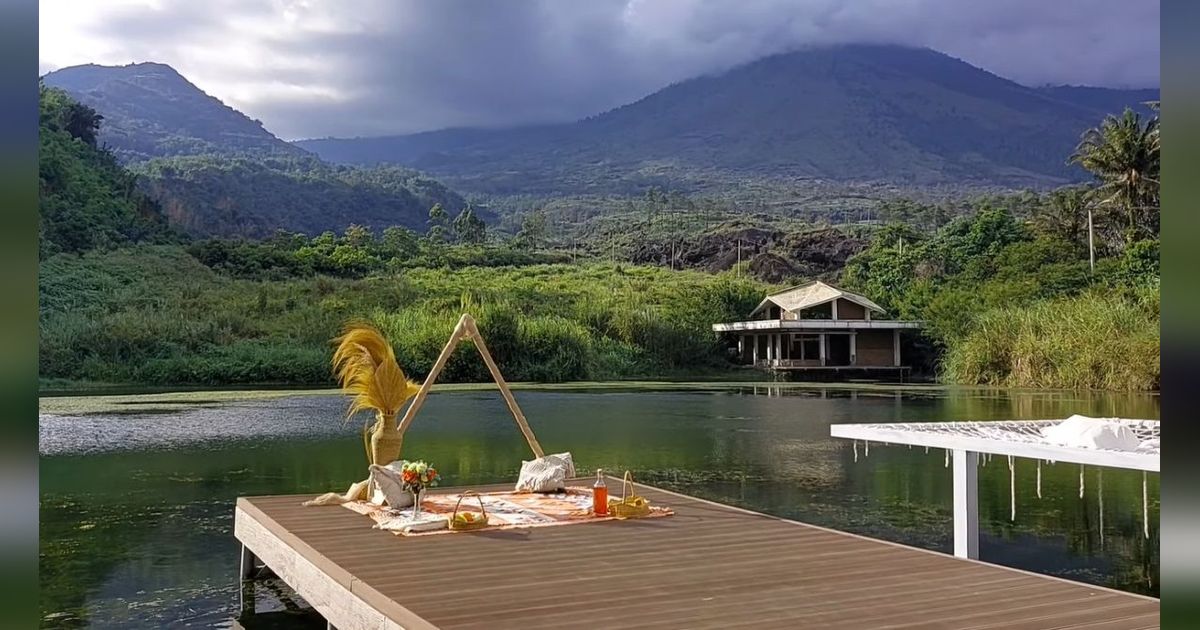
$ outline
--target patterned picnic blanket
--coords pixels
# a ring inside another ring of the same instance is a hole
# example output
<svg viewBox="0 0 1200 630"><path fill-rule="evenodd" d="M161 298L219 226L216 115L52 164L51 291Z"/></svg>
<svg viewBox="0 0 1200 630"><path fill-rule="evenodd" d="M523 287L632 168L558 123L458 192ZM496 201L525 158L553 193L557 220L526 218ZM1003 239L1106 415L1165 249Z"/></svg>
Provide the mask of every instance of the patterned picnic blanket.
<svg viewBox="0 0 1200 630"><path fill-rule="evenodd" d="M489 517L489 526L473 531L482 531L575 524L616 519L612 516L597 517L592 512L592 489L582 487L569 487L559 493L521 493L506 491L479 494ZM446 525L446 518L452 513L460 494L435 494L426 496L422 502L422 512L419 526L406 531L412 523L413 508L395 509L363 501L355 501L342 504L346 508L368 516L375 521L375 528L391 531L399 535L412 536L452 533ZM479 504L474 495L464 498L459 510L479 513ZM646 518L669 516L675 513L667 507L652 505L650 514Z"/></svg>

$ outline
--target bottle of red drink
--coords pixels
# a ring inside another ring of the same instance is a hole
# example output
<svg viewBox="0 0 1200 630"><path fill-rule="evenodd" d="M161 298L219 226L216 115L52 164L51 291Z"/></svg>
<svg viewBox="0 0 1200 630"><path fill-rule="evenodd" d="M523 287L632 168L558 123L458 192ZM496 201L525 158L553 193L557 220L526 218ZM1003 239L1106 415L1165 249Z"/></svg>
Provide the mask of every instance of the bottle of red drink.
<svg viewBox="0 0 1200 630"><path fill-rule="evenodd" d="M593 511L596 516L608 516L608 496L607 487L602 474L602 469L597 469L597 478L593 488Z"/></svg>

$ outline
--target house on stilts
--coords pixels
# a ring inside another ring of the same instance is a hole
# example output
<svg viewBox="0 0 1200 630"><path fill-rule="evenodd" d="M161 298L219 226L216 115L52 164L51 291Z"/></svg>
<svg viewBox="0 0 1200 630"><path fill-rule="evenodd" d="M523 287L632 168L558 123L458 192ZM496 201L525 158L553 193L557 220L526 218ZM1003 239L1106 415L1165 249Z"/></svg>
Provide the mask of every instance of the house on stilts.
<svg viewBox="0 0 1200 630"><path fill-rule="evenodd" d="M901 336L904 332L921 329L921 322L887 319L885 310L868 298L819 281L811 281L765 297L750 314L747 321L717 323L711 327L732 345L736 342L738 360L742 363L768 370L802 374L816 378L839 378L860 377L903 380L910 372L901 355Z"/></svg>

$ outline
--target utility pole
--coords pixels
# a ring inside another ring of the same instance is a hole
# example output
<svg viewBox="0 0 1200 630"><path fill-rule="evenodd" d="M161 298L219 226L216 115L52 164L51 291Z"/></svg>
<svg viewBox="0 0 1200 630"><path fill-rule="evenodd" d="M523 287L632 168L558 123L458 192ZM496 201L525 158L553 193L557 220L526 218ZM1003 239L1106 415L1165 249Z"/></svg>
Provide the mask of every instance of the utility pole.
<svg viewBox="0 0 1200 630"><path fill-rule="evenodd" d="M1090 273L1094 275L1095 256L1094 253L1093 219L1093 204L1089 203L1087 206L1088 230L1088 239L1089 257Z"/></svg>
<svg viewBox="0 0 1200 630"><path fill-rule="evenodd" d="M740 278L741 274L741 267L742 257L741 252L742 242L740 237L737 242L737 269L736 276Z"/></svg>

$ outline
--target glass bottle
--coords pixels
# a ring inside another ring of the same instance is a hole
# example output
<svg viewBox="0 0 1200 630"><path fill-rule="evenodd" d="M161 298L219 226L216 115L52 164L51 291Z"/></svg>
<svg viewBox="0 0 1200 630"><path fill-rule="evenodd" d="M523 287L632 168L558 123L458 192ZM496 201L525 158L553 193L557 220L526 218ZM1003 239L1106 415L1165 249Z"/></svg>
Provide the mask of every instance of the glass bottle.
<svg viewBox="0 0 1200 630"><path fill-rule="evenodd" d="M608 493L606 484L603 477L602 469L597 469L596 476L596 481L593 487L593 511L596 516L608 516Z"/></svg>

